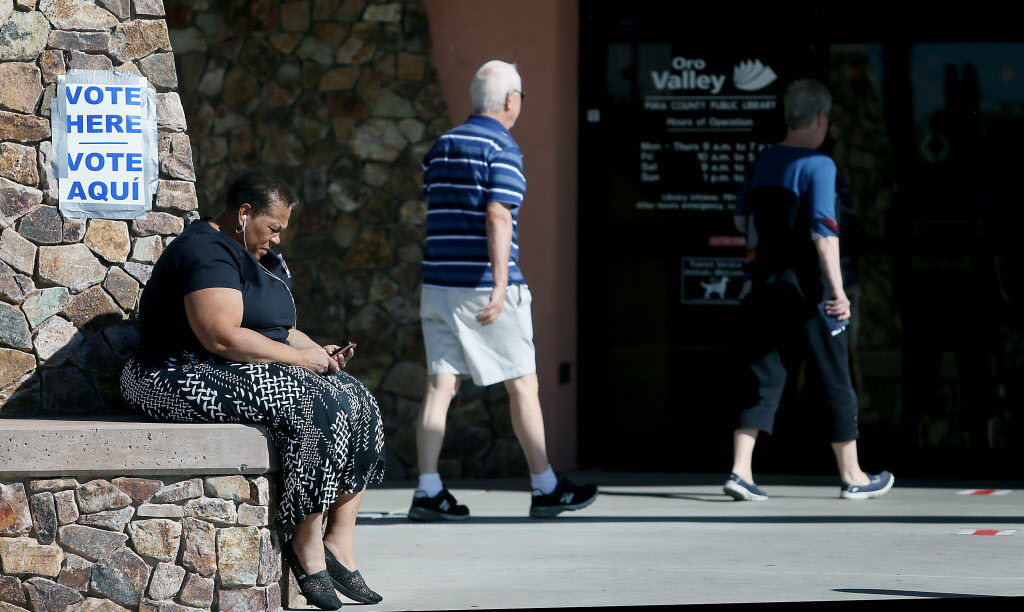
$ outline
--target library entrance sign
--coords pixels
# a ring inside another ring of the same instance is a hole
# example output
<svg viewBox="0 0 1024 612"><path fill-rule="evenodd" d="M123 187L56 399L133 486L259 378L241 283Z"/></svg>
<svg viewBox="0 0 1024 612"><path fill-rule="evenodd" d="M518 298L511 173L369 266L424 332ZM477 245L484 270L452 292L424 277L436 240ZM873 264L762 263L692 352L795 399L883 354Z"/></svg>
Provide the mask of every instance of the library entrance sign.
<svg viewBox="0 0 1024 612"><path fill-rule="evenodd" d="M635 53L635 87L639 96L635 99L636 151L639 155L638 187L632 203L637 211L699 213L724 217L729 215L746 174L757 155L767 144L781 135L783 82L776 70L785 73L786 59L775 53L745 53L741 50L706 50L702 53L682 52L676 45L665 43L638 44Z"/></svg>
<svg viewBox="0 0 1024 612"><path fill-rule="evenodd" d="M53 169L58 180L59 206L64 216L78 218L132 219L143 216L150 211L158 182L157 122L155 91L148 87L147 79L134 72L114 71L72 70L59 77L56 94L51 112L53 148Z"/></svg>

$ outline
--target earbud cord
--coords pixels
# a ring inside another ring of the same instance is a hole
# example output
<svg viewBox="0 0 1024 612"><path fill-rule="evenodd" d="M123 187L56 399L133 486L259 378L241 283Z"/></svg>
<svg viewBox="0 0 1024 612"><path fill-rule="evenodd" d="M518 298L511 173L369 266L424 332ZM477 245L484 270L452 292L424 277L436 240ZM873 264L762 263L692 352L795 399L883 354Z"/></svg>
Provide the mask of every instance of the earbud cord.
<svg viewBox="0 0 1024 612"><path fill-rule="evenodd" d="M264 269L265 273L285 286L293 305L294 319L293 327L297 327L297 309L295 304L294 297L286 283L271 272L262 263L258 258L257 263ZM243 217L242 228L243 245L248 253L248 248L246 238L247 217Z"/></svg>

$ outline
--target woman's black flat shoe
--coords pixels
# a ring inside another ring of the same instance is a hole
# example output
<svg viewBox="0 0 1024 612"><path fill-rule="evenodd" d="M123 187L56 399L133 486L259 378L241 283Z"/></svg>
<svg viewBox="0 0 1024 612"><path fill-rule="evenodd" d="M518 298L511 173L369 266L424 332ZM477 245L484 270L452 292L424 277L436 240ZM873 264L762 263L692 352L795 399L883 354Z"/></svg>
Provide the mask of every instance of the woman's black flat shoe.
<svg viewBox="0 0 1024 612"><path fill-rule="evenodd" d="M339 592L348 598L360 603L369 604L375 604L382 601L382 596L370 589L366 584L359 571L351 571L341 564L326 546L325 555L328 571L334 586Z"/></svg>
<svg viewBox="0 0 1024 612"><path fill-rule="evenodd" d="M310 604L314 605L323 610L336 610L342 607L342 602L335 592L331 577L327 570L320 571L314 574L306 574L290 542L281 548L285 559L295 576L302 594Z"/></svg>

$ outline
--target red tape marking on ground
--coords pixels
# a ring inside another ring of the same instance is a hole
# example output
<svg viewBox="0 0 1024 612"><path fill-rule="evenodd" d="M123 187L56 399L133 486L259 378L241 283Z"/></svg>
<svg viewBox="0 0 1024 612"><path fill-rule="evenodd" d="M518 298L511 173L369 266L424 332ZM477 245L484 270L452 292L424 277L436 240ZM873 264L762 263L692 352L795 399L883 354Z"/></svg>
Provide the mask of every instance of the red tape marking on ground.
<svg viewBox="0 0 1024 612"><path fill-rule="evenodd" d="M962 529L956 533L959 535L972 535L995 536L1008 536L1014 534L1017 530L1009 529L1000 530L996 529Z"/></svg>
<svg viewBox="0 0 1024 612"><path fill-rule="evenodd" d="M1011 492L1013 490L997 489L970 489L960 491L956 494L961 495L1005 495Z"/></svg>

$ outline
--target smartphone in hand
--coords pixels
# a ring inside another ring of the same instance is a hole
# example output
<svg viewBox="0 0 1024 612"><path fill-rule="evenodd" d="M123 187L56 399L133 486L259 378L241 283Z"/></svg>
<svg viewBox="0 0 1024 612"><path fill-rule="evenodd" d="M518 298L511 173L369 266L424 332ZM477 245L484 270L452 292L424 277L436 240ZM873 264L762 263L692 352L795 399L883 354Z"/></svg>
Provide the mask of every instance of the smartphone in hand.
<svg viewBox="0 0 1024 612"><path fill-rule="evenodd" d="M350 348L354 348L358 344L351 342L347 342L329 354L329 356L333 357L337 355L342 352L346 351Z"/></svg>
<svg viewBox="0 0 1024 612"><path fill-rule="evenodd" d="M818 308L819 312L824 319L829 330L830 336L835 336L843 332L851 320L849 318L841 321L837 319L835 315L831 315L826 312L827 299L818 304Z"/></svg>

